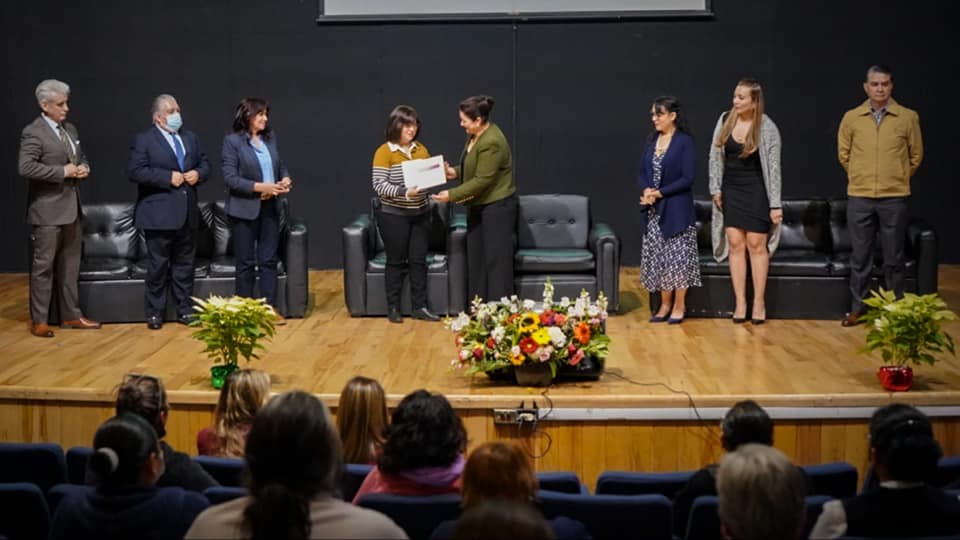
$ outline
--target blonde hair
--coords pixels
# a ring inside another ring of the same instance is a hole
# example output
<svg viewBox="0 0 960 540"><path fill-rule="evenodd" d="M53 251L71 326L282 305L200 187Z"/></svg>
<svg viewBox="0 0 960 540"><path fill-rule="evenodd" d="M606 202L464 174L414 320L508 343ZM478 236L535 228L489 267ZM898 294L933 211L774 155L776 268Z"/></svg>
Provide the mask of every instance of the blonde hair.
<svg viewBox="0 0 960 540"><path fill-rule="evenodd" d="M241 369L228 376L221 391L214 415L214 431L217 438L219 455L227 457L244 457L246 437L255 415L269 397L270 389L270 376L263 371L252 369Z"/></svg>
<svg viewBox="0 0 960 540"><path fill-rule="evenodd" d="M388 416L384 389L376 380L358 375L347 382L340 395L336 416L336 424L343 447L344 460L348 463L369 463L373 460L376 449L384 444Z"/></svg>
<svg viewBox="0 0 960 540"><path fill-rule="evenodd" d="M486 500L497 499L515 501L530 504L533 500L539 485L531 461L519 446L513 443L495 441L486 443L476 448L470 455L465 466L462 479L462 491L461 495L463 508L469 508Z"/></svg>
<svg viewBox="0 0 960 540"><path fill-rule="evenodd" d="M718 511L722 523L731 537L736 539L757 538L772 538L795 539L801 535L806 515L805 504L805 485L799 469L780 451L764 444L748 443L725 455L721 461L717 475Z"/></svg>
<svg viewBox="0 0 960 540"><path fill-rule="evenodd" d="M743 149L739 156L741 158L746 158L758 149L762 120L764 113L764 101L762 87L757 80L750 78L742 78L735 87L744 87L750 91L750 96L754 104L752 123L751 128L748 132L743 145ZM722 126L715 144L721 148L725 145L732 133L738 117L735 111L731 107Z"/></svg>

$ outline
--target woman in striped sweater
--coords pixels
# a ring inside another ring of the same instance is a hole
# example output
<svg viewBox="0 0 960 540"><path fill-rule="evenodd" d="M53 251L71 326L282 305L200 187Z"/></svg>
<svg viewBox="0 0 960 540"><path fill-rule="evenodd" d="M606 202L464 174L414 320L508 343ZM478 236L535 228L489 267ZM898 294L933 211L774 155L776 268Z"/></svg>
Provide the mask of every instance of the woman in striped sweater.
<svg viewBox="0 0 960 540"><path fill-rule="evenodd" d="M376 216L379 230L384 243L386 254L385 284L389 321L396 323L403 323L400 309L401 293L405 272L409 273L411 286L412 316L417 319L435 321L440 319L427 309L426 300L427 271L426 256L428 247L429 215L427 193L405 186L401 164L405 161L430 157L427 148L416 140L421 123L415 110L411 106L399 105L389 115L385 130L385 143L378 147L374 155L372 169L373 188L381 201Z"/></svg>

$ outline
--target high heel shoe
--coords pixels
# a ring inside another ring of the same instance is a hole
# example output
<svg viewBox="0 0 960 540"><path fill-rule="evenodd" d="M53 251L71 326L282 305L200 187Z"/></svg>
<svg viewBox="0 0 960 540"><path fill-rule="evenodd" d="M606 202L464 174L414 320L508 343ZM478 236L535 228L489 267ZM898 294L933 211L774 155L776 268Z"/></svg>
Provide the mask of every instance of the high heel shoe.
<svg viewBox="0 0 960 540"><path fill-rule="evenodd" d="M685 311L679 318L671 316L667 322L672 325L680 324L684 321L685 317Z"/></svg>
<svg viewBox="0 0 960 540"><path fill-rule="evenodd" d="M736 317L732 317L731 321L735 324L742 324L746 322L748 318L744 317L740 318Z"/></svg>
<svg viewBox="0 0 960 540"><path fill-rule="evenodd" d="M662 315L653 315L649 320L650 323L658 323L667 322L669 318L670 313L669 309L666 314Z"/></svg>

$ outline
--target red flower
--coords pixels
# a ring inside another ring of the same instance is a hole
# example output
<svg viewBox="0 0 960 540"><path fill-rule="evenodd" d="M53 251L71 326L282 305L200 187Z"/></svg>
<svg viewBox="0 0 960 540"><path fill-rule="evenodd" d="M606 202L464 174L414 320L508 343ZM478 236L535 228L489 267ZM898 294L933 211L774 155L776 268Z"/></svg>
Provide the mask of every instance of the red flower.
<svg viewBox="0 0 960 540"><path fill-rule="evenodd" d="M529 355L534 353L539 347L536 341L532 338L528 336L521 339L519 346L522 352Z"/></svg>
<svg viewBox="0 0 960 540"><path fill-rule="evenodd" d="M576 354L568 361L569 365L576 365L584 358L585 354L582 349L581 350L577 350Z"/></svg>
<svg viewBox="0 0 960 540"><path fill-rule="evenodd" d="M554 317L554 312L551 310L546 310L540 314L540 321L542 325L549 325L553 323Z"/></svg>
<svg viewBox="0 0 960 540"><path fill-rule="evenodd" d="M463 342L463 340L462 336L458 333L457 332L454 336L455 340L455 344L458 348L462 346Z"/></svg>
<svg viewBox="0 0 960 540"><path fill-rule="evenodd" d="M483 357L483 351L482 347L478 347L473 350L473 354L475 358L480 359Z"/></svg>
<svg viewBox="0 0 960 540"><path fill-rule="evenodd" d="M486 342L486 344L487 348L494 349L496 346L496 342L491 336Z"/></svg>
<svg viewBox="0 0 960 540"><path fill-rule="evenodd" d="M512 324L521 316L517 313L516 313L509 315L506 321L508 324Z"/></svg>
<svg viewBox="0 0 960 540"><path fill-rule="evenodd" d="M590 326L586 323L582 322L577 324L574 328L574 335L577 340L582 344L586 344L590 341L591 333Z"/></svg>
<svg viewBox="0 0 960 540"><path fill-rule="evenodd" d="M555 314L553 320L556 325L561 326L567 321L567 317L565 315L561 314Z"/></svg>
<svg viewBox="0 0 960 540"><path fill-rule="evenodd" d="M578 350L576 346L577 345L571 344L568 345L568 353L571 355L575 354Z"/></svg>

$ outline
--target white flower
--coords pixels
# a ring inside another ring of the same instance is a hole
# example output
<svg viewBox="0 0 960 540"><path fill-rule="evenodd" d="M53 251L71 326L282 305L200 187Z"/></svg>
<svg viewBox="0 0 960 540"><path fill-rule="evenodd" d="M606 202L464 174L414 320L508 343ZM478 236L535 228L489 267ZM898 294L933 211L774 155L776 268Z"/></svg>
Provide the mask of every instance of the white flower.
<svg viewBox="0 0 960 540"><path fill-rule="evenodd" d="M525 299L522 304L524 309L530 311L528 310L533 310L535 306L535 302L533 300L529 299Z"/></svg>
<svg viewBox="0 0 960 540"><path fill-rule="evenodd" d="M466 349L461 349L459 353L460 360L462 361L466 361L471 355L470 351Z"/></svg>
<svg viewBox="0 0 960 540"><path fill-rule="evenodd" d="M514 356L519 356L521 353L521 348L517 345L516 345L511 348L511 355Z"/></svg>
<svg viewBox="0 0 960 540"><path fill-rule="evenodd" d="M510 312L513 313L518 313L519 309L517 305L515 304L511 304L510 307Z"/></svg>
<svg viewBox="0 0 960 540"><path fill-rule="evenodd" d="M560 307L565 308L569 307L571 303L570 298L565 296L563 298L562 296L560 303Z"/></svg>
<svg viewBox="0 0 960 540"><path fill-rule="evenodd" d="M548 345L547 347L542 347L538 349L535 353L538 357L541 362L549 361L552 350Z"/></svg>
<svg viewBox="0 0 960 540"><path fill-rule="evenodd" d="M470 322L470 317L465 313L461 312L457 317L450 322L450 329L457 333L467 326Z"/></svg>
<svg viewBox="0 0 960 540"><path fill-rule="evenodd" d="M597 317L599 314L599 308L595 305L590 305L587 309L587 314L591 317Z"/></svg>
<svg viewBox="0 0 960 540"><path fill-rule="evenodd" d="M502 326L497 325L491 332L491 336L496 343L500 343L504 337L506 329Z"/></svg>
<svg viewBox="0 0 960 540"><path fill-rule="evenodd" d="M504 296L502 298L501 296L500 303L503 305L508 305L510 304L510 300L508 297Z"/></svg>
<svg viewBox="0 0 960 540"><path fill-rule="evenodd" d="M552 344L557 347L562 347L566 344L567 340L566 336L560 328L555 326L550 326L552 327L548 327L548 332L550 336Z"/></svg>

